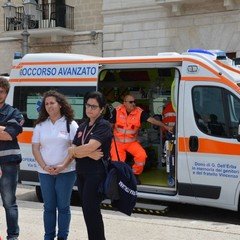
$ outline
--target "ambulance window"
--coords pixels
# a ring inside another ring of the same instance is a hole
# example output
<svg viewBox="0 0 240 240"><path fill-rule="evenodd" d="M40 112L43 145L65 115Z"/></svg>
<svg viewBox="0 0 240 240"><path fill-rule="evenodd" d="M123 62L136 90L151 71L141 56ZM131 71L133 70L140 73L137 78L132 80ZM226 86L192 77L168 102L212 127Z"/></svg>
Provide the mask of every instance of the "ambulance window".
<svg viewBox="0 0 240 240"><path fill-rule="evenodd" d="M227 97L227 102L229 113L229 132L230 136L233 136L238 134L238 127L240 120L240 102L239 98L238 98L229 92L228 91L226 95Z"/></svg>
<svg viewBox="0 0 240 240"><path fill-rule="evenodd" d="M227 90L219 87L203 86L198 86L193 88L192 93L193 105L193 109L196 123L199 129L206 134L218 137L226 137L231 138L235 137L238 133L238 127L240 119L240 99L236 96Z"/></svg>
<svg viewBox="0 0 240 240"><path fill-rule="evenodd" d="M57 90L59 92L65 95L72 106L74 110L75 114L75 120L80 120L83 118L84 110L84 96L89 92L97 89L94 87L88 87L76 86L72 87L62 86L36 86L32 87L14 87L14 107L18 108L22 113L24 115L25 121L24 127L33 127L34 121L37 119L39 110L40 110L42 94L47 91L51 89Z"/></svg>
<svg viewBox="0 0 240 240"><path fill-rule="evenodd" d="M223 89L217 87L201 86L197 86L199 87L194 87L192 92L193 106L194 114L196 123L199 129L206 134L211 135L218 137L227 137L226 124L226 120L224 112L224 106Z"/></svg>

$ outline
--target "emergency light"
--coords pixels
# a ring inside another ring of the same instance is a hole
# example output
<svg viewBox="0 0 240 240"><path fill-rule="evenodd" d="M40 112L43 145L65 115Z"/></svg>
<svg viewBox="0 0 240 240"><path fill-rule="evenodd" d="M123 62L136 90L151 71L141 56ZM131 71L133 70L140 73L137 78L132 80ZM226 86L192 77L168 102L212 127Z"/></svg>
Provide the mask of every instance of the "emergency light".
<svg viewBox="0 0 240 240"><path fill-rule="evenodd" d="M219 60L223 60L228 58L227 57L226 52L225 52L221 50L208 50L213 53L217 56L218 61Z"/></svg>
<svg viewBox="0 0 240 240"><path fill-rule="evenodd" d="M215 56L214 53L210 52L209 50L201 49L188 49L187 52L192 53L201 53L210 55Z"/></svg>
<svg viewBox="0 0 240 240"><path fill-rule="evenodd" d="M22 53L20 52L15 52L14 55L14 59L21 59L22 57Z"/></svg>
<svg viewBox="0 0 240 240"><path fill-rule="evenodd" d="M187 52L194 53L208 54L209 55L216 56L216 59L221 60L226 60L227 58L226 52L225 52L221 50L213 50L197 49L188 49Z"/></svg>

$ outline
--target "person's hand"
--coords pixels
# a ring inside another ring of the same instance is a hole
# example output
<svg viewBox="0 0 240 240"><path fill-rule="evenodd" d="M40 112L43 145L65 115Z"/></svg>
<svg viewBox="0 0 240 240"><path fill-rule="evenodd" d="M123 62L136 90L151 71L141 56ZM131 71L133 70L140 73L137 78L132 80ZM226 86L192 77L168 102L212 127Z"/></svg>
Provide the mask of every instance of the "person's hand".
<svg viewBox="0 0 240 240"><path fill-rule="evenodd" d="M93 152L90 154L89 153L89 157L93 159L94 160L98 160L103 157L103 151L102 153L101 149L97 149L97 150Z"/></svg>
<svg viewBox="0 0 240 240"><path fill-rule="evenodd" d="M167 129L172 135L173 133L173 127L168 126Z"/></svg>
<svg viewBox="0 0 240 240"><path fill-rule="evenodd" d="M50 175L54 175L54 168L55 167L51 166L46 165L43 170L44 170L50 174Z"/></svg>
<svg viewBox="0 0 240 240"><path fill-rule="evenodd" d="M62 165L56 165L58 166L54 166L54 170L53 175L57 175L65 169L66 168Z"/></svg>

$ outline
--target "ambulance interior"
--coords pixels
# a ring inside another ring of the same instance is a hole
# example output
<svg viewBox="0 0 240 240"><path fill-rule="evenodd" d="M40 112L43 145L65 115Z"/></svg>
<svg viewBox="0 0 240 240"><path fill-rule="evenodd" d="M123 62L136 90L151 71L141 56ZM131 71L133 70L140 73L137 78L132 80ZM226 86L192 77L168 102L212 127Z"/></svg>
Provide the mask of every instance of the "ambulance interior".
<svg viewBox="0 0 240 240"><path fill-rule="evenodd" d="M123 99L128 93L135 97L136 105L140 107L158 120L162 120L162 112L165 106L171 99L171 90L177 70L173 68L140 68L124 69L120 68L118 69L105 69L100 72L99 79L99 89L105 96L107 100L109 108L108 107L105 114L106 118L111 114L111 108L123 103ZM139 177L142 184L137 188L150 192L168 188L174 191L175 187L175 167L174 140L170 141L172 147L172 151L168 152L169 158L165 157L167 152L163 142L163 134L162 129L147 122L148 123L142 123L138 139L146 151L148 157L147 158L143 173ZM133 165L133 157L128 153L126 161L129 165Z"/></svg>

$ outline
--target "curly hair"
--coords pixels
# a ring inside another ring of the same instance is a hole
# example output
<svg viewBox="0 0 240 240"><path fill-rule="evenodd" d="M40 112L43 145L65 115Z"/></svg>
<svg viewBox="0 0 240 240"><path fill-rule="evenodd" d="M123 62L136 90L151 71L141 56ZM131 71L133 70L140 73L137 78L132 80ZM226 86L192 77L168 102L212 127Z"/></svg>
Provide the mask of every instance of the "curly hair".
<svg viewBox="0 0 240 240"><path fill-rule="evenodd" d="M66 120L70 123L74 120L74 111L72 107L67 100L67 98L62 94L54 90L49 90L43 94L43 97L41 106L38 118L35 123L35 125L44 121L49 117L49 115L46 110L45 106L45 102L47 97L54 97L58 103L61 107L60 109L62 117L63 116L65 116Z"/></svg>

